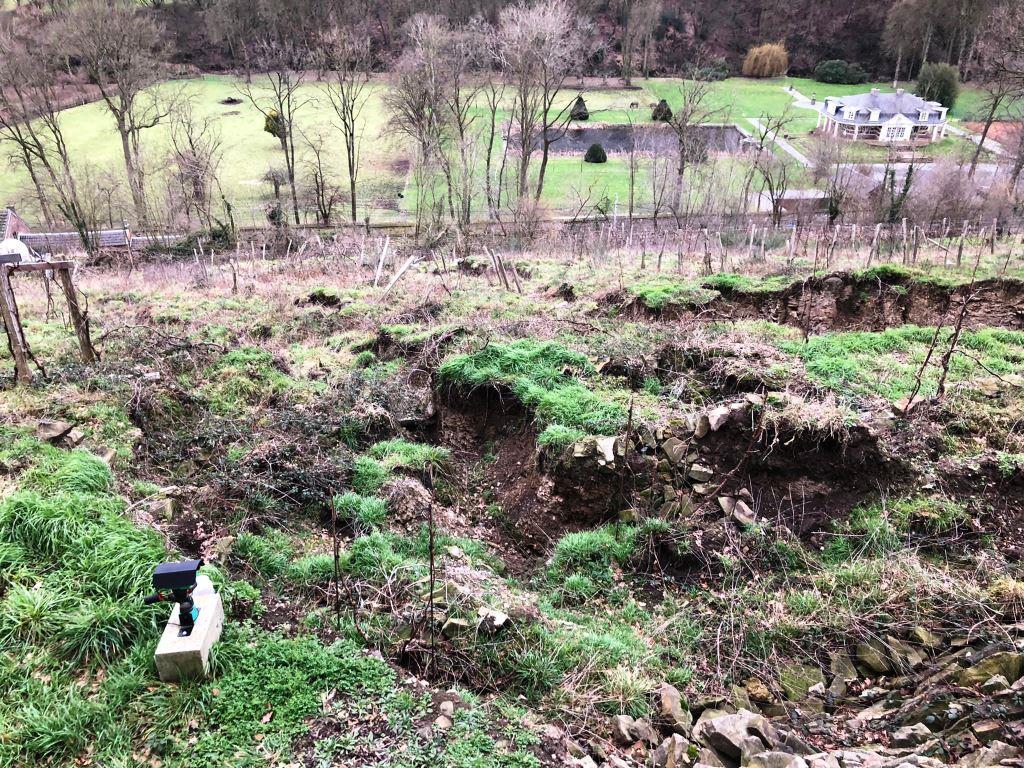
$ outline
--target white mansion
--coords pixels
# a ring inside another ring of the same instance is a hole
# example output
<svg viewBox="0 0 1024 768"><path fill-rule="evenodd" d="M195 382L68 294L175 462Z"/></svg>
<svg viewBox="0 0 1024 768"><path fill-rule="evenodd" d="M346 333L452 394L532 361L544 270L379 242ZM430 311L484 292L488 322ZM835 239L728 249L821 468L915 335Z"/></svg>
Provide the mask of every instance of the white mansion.
<svg viewBox="0 0 1024 768"><path fill-rule="evenodd" d="M869 93L840 97L828 96L818 111L818 128L842 138L890 144L896 143L907 144L927 143L945 137L947 122L947 108L936 102L929 102L900 88L894 93L881 93L875 88Z"/></svg>

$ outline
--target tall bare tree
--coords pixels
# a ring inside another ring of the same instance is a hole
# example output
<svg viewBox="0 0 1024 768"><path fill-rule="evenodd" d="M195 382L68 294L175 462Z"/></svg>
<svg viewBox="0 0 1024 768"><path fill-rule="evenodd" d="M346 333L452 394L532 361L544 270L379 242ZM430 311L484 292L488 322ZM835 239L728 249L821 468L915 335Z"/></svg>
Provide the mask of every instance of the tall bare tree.
<svg viewBox="0 0 1024 768"><path fill-rule="evenodd" d="M566 0L538 1L531 5L519 4L503 9L499 19L497 48L501 64L509 82L513 98L511 119L515 126L519 166L517 178L519 197L527 196L530 185L530 165L533 154L539 147L541 159L536 182L532 192L534 201L540 201L551 145L563 135L568 126L570 111L574 98L566 98L560 107L558 102L567 78L578 64L583 43L580 33L580 23Z"/></svg>
<svg viewBox="0 0 1024 768"><path fill-rule="evenodd" d="M691 164L701 161L707 154L706 130L702 125L713 122L722 110L713 105L710 94L710 84L705 80L692 79L684 81L678 88L677 96L671 104L672 115L667 124L674 134L677 142L677 159L675 185L668 206L679 223L682 209L682 200L686 171Z"/></svg>
<svg viewBox="0 0 1024 768"><path fill-rule="evenodd" d="M41 210L48 225L53 226L56 218L52 206L69 222L78 234L87 252L94 252L94 219L80 192L80 180L74 170L64 133L57 83L59 62L43 53L32 52L8 37L0 40L0 140L16 149L15 154L29 174L38 195Z"/></svg>
<svg viewBox="0 0 1024 768"><path fill-rule="evenodd" d="M364 128L362 112L370 96L369 75L372 61L368 40L365 36L346 30L335 30L330 39L327 51L327 67L330 71L331 80L323 87L338 119L337 127L341 134L347 169L351 222L357 222L357 183L359 172L360 151Z"/></svg>
<svg viewBox="0 0 1024 768"><path fill-rule="evenodd" d="M296 183L297 155L296 136L298 115L311 102L311 97L302 89L309 60L309 52L304 45L292 41L272 38L265 38L256 45L261 60L267 68L267 74L253 82L246 82L239 86L240 91L264 117L267 125L273 127L273 133L280 143L285 159L285 169L290 190L293 218L296 225L300 224L300 213Z"/></svg>
<svg viewBox="0 0 1024 768"><path fill-rule="evenodd" d="M145 14L133 0L83 0L74 4L60 22L60 36L68 53L78 60L91 81L99 86L101 98L114 120L120 139L130 189L137 219L144 224L147 218L145 194L145 171L141 149L142 132L165 121L171 111L169 101L150 87L161 79L164 33L150 14Z"/></svg>
<svg viewBox="0 0 1024 768"><path fill-rule="evenodd" d="M214 192L219 186L219 171L223 156L223 140L216 120L210 116L198 116L192 100L182 100L171 115L170 131L171 151L171 171L181 197L181 205L186 216L190 219L194 217L207 230L212 229L213 222L212 207Z"/></svg>

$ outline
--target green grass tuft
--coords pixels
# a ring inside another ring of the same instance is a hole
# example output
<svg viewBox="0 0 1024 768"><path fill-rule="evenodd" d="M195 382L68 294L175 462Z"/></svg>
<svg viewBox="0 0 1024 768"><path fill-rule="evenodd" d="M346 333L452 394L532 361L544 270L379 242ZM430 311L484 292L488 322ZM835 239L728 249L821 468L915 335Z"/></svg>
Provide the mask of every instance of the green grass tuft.
<svg viewBox="0 0 1024 768"><path fill-rule="evenodd" d="M522 339L506 344L492 344L475 353L454 356L443 363L438 371L441 379L451 384L470 388L491 385L508 385L522 403L533 410L542 427L556 425L593 434L614 434L622 428L626 419L626 409L619 403L606 400L581 383L578 377L596 374L594 368L586 356L553 342L541 342L531 339Z"/></svg>

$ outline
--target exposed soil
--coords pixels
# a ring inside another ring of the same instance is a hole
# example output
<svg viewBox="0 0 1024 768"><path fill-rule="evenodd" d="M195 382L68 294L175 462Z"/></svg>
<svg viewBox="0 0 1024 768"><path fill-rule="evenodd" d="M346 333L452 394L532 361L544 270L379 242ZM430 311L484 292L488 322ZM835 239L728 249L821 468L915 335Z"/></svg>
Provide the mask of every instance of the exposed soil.
<svg viewBox="0 0 1024 768"><path fill-rule="evenodd" d="M832 331L879 331L908 324L925 326L952 323L967 300L965 328L997 327L1013 330L1024 330L1024 281L994 278L952 288L914 280L888 282L874 278L861 278L849 273L835 273L794 283L780 291L722 291L720 296L701 306L671 304L659 310L651 310L635 298L627 302L628 311L674 320L699 317L703 320L765 320L803 328L808 334Z"/></svg>
<svg viewBox="0 0 1024 768"><path fill-rule="evenodd" d="M488 498L501 530L520 551L529 556L544 554L563 533L587 529L614 520L626 497L645 482L645 461L639 455L629 470L623 472L595 466L582 474L577 466L548 460L538 451L532 415L510 392L488 386L466 394L453 391L442 392L440 415L439 442L451 449L459 474L469 478L474 466L482 469L475 496Z"/></svg>

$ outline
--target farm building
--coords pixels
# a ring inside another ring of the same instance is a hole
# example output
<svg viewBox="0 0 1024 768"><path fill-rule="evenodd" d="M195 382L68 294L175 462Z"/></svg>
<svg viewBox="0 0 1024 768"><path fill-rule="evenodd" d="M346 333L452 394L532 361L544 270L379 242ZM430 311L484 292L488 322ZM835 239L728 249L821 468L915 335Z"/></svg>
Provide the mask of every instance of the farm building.
<svg viewBox="0 0 1024 768"><path fill-rule="evenodd" d="M947 123L947 108L936 102L929 102L900 88L894 93L882 93L873 88L870 93L839 97L827 97L818 112L818 128L841 138L885 144L911 144L928 143L945 137Z"/></svg>

